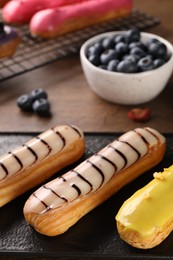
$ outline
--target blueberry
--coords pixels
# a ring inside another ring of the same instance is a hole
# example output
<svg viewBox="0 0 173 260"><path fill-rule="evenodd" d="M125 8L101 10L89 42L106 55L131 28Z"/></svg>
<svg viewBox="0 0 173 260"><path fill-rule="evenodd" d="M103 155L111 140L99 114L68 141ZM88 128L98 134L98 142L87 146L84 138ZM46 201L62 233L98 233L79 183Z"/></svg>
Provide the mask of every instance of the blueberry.
<svg viewBox="0 0 173 260"><path fill-rule="evenodd" d="M33 101L37 99L43 98L47 99L47 95L48 96L46 92L41 88L37 88L39 89L35 89L31 91L31 96L33 100Z"/></svg>
<svg viewBox="0 0 173 260"><path fill-rule="evenodd" d="M129 49L131 49L135 47L138 47L144 50L146 49L146 47L142 42L136 41L138 42L132 42L128 45L129 47Z"/></svg>
<svg viewBox="0 0 173 260"><path fill-rule="evenodd" d="M115 49L118 55L122 56L123 55L127 53L129 49L127 43L121 42L120 42L116 44Z"/></svg>
<svg viewBox="0 0 173 260"><path fill-rule="evenodd" d="M103 46L102 46L101 42L96 42L96 43L89 47L87 51L87 57L89 57L91 55L100 55L104 50Z"/></svg>
<svg viewBox="0 0 173 260"><path fill-rule="evenodd" d="M167 48L164 43L158 42L157 43L155 42L153 43L152 43L148 46L148 50L149 54L151 54L153 57L158 58L162 58L166 57L167 53Z"/></svg>
<svg viewBox="0 0 173 260"><path fill-rule="evenodd" d="M124 60L120 62L117 66L117 71L120 72L129 73L133 73L137 72L138 69L137 66L136 62L129 60Z"/></svg>
<svg viewBox="0 0 173 260"><path fill-rule="evenodd" d="M123 56L123 60L130 60L134 62L136 62L140 59L139 56L135 55L128 54Z"/></svg>
<svg viewBox="0 0 173 260"><path fill-rule="evenodd" d="M50 104L47 99L43 98L42 98L35 100L32 106L33 107L33 111L37 114L41 116L49 116L50 114Z"/></svg>
<svg viewBox="0 0 173 260"><path fill-rule="evenodd" d="M139 71L143 72L141 71L146 71L154 69L154 65L153 60L149 57L144 57L140 59L137 65L138 65Z"/></svg>
<svg viewBox="0 0 173 260"><path fill-rule="evenodd" d="M93 65L98 66L100 64L100 60L99 55L95 54L93 54L89 56L88 59Z"/></svg>
<svg viewBox="0 0 173 260"><path fill-rule="evenodd" d="M108 63L107 68L108 71L116 71L118 63L119 63L119 60L115 59L113 60L112 60Z"/></svg>
<svg viewBox="0 0 173 260"><path fill-rule="evenodd" d="M24 95L20 96L17 100L17 104L18 106L21 110L31 112L32 110L33 99L32 98L30 95Z"/></svg>
<svg viewBox="0 0 173 260"><path fill-rule="evenodd" d="M154 68L157 68L165 64L165 60L160 58L156 59L154 61Z"/></svg>
<svg viewBox="0 0 173 260"><path fill-rule="evenodd" d="M131 49L130 52L131 55L135 55L139 57L140 58L144 56L145 54L144 50L138 47L135 47Z"/></svg>
<svg viewBox="0 0 173 260"><path fill-rule="evenodd" d="M115 36L115 40L114 38L115 43L124 42L126 42L126 38L125 34L122 34Z"/></svg>
<svg viewBox="0 0 173 260"><path fill-rule="evenodd" d="M108 37L104 38L102 42L102 47L103 45L104 49L114 49L115 42L114 41L114 37Z"/></svg>
<svg viewBox="0 0 173 260"><path fill-rule="evenodd" d="M116 59L118 55L117 55L116 51L112 49L109 49L107 50L101 54L100 58L101 64L107 65L111 60Z"/></svg>
<svg viewBox="0 0 173 260"><path fill-rule="evenodd" d="M130 42L128 43L136 41L140 41L140 32L138 28L133 28L129 30L126 32L126 38L127 42Z"/></svg>
<svg viewBox="0 0 173 260"><path fill-rule="evenodd" d="M159 43L160 41L159 40L155 38L152 38L148 40L147 44L148 46L153 43Z"/></svg>

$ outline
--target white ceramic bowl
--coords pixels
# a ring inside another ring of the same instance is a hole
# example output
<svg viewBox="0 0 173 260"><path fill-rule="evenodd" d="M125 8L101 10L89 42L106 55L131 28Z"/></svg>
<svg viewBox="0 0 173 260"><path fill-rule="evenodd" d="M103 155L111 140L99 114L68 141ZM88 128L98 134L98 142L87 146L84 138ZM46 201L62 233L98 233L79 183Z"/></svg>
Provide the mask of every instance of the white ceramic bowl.
<svg viewBox="0 0 173 260"><path fill-rule="evenodd" d="M172 73L173 69L173 47L171 43L161 37L153 34L141 32L141 41L145 43L150 38L155 38L164 43L167 47L170 58L165 64L158 68L153 70L144 72L136 73L122 73L109 71L99 68L95 66L88 60L86 56L86 52L89 46L101 39L107 36L115 35L125 33L124 31L117 31L115 32L110 32L101 34L93 37L86 41L82 46L80 50L80 55L81 63L85 76L90 87L96 94L107 101L119 104L130 105L135 105L145 103L150 101L157 97L162 91L165 87Z"/></svg>

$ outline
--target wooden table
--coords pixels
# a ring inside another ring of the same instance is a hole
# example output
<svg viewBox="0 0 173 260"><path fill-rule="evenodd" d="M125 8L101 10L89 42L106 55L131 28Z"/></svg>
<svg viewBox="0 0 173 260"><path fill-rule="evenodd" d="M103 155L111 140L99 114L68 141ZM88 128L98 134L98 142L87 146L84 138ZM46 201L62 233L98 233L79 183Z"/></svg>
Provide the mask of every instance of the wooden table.
<svg viewBox="0 0 173 260"><path fill-rule="evenodd" d="M54 125L61 124L74 124L79 126L86 132L123 132L141 125L141 123L135 123L127 118L127 112L135 106L126 106L109 103L101 99L92 92L88 86L81 67L79 56L77 54L75 57L67 58L63 60L55 62L51 64L0 83L1 94L0 97L0 109L1 113L0 117L1 123L0 128L0 132L33 132L42 131ZM172 0L165 0L164 5L162 0L151 0L142 1L134 0L134 7L160 19L161 23L157 26L150 29L148 31L164 37L168 40L173 43L173 38L172 27L173 22L172 11ZM172 87L173 79L171 78L170 82L160 96L151 102L142 105L139 107L148 107L152 109L152 119L146 124L163 132L173 132L173 125L171 120L172 114ZM25 93L29 93L31 90L40 87L44 88L48 93L51 104L52 118L40 118L32 114L21 113L16 105L16 101L19 96Z"/></svg>

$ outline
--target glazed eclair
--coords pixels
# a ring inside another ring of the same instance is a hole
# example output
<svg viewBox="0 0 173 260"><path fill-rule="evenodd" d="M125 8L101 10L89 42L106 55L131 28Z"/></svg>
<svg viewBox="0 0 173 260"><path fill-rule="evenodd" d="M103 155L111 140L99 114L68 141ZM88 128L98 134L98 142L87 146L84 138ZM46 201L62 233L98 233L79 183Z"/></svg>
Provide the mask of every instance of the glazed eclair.
<svg viewBox="0 0 173 260"><path fill-rule="evenodd" d="M31 225L39 232L49 236L53 236L61 234L68 230L73 225L83 216L109 198L122 187L161 161L165 152L165 138L157 131L148 127L146 128L138 128L124 134L100 151L84 161L75 168L69 171L63 175L49 182L41 187L32 194L26 202L24 208L24 215L27 222Z"/></svg>
<svg viewBox="0 0 173 260"><path fill-rule="evenodd" d="M58 171L63 168L78 160L83 154L85 149L85 143L84 136L82 130L74 126L63 125L61 126L57 126L48 130L34 138L30 140L23 145L4 155L0 157L0 206L4 205L20 195L26 191L32 188L45 181Z"/></svg>
<svg viewBox="0 0 173 260"><path fill-rule="evenodd" d="M158 245L172 232L173 228L173 205L172 201L173 195L173 165L172 167L167 168L162 172L154 172L154 179L141 189L136 192L126 201L122 205L116 217L116 220L118 231L122 239L134 247L143 249L147 249L152 248Z"/></svg>

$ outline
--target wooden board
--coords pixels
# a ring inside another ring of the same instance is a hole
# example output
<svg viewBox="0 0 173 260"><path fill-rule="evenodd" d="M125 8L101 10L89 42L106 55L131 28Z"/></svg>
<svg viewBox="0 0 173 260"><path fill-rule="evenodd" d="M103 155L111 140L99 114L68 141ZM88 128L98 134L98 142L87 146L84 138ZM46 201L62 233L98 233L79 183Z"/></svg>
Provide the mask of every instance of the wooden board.
<svg viewBox="0 0 173 260"><path fill-rule="evenodd" d="M1 83L0 106L0 132L40 132L52 126L60 124L73 124L77 125L87 132L123 132L138 126L145 125L140 123L135 123L127 118L128 110L135 106L125 106L108 103L97 96L91 91L84 77L79 60L79 57L73 57L55 63L45 67L25 74ZM173 94L172 87L172 79L166 88L159 97L149 103L145 104L139 107L148 107L152 109L152 119L146 124L152 127L156 128L163 132L173 132L172 113L172 98ZM52 118L41 118L32 113L25 113L20 111L16 104L16 100L20 95L31 92L31 90L41 87L47 91L51 105L52 114Z"/></svg>

